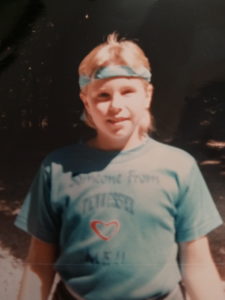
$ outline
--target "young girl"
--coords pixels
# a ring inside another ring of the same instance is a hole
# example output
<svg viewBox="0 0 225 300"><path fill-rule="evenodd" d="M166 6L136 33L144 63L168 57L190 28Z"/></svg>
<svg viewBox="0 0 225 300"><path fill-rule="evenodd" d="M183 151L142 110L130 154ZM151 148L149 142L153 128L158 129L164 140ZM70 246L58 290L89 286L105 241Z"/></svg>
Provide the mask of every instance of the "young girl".
<svg viewBox="0 0 225 300"><path fill-rule="evenodd" d="M85 108L84 119L88 125L95 129L96 135L87 141L62 148L48 155L41 165L15 224L31 234L32 238L18 300L43 300L48 298L56 271L61 278L52 299L125 300L159 299L184 300L180 286L181 279L192 300L220 300L224 299L221 283L210 254L206 234L221 224L221 220L195 161L189 154L176 148L157 142L148 136L148 132L151 127L149 108L151 103L153 88L150 82L151 76L148 59L138 45L131 41L123 40L118 41L116 34L110 34L106 42L91 51L80 64L79 70L81 91L80 96Z"/></svg>

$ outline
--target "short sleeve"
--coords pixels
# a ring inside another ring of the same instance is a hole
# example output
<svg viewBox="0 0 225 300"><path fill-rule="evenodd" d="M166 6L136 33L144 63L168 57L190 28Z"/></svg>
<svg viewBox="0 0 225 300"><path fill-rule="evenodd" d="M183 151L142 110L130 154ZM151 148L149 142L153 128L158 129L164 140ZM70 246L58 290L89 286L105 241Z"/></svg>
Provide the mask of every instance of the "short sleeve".
<svg viewBox="0 0 225 300"><path fill-rule="evenodd" d="M195 160L192 167L187 177L186 182L177 203L176 224L176 242L184 242L194 240L209 233L211 231L223 223L208 189L208 188L198 167Z"/></svg>
<svg viewBox="0 0 225 300"><path fill-rule="evenodd" d="M29 233L37 238L46 242L52 243L56 243L58 239L59 225L59 219L54 211L53 211L51 203L51 182L49 173L46 167L42 164L34 179L30 188L23 204L20 212L17 217L15 221L15 225L26 232Z"/></svg>

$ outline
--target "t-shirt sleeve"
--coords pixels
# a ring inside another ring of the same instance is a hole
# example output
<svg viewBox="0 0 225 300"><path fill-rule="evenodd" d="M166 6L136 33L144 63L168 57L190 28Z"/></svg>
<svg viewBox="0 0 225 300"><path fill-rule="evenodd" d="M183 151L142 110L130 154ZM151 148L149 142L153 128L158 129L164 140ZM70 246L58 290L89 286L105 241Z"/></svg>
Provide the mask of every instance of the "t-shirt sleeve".
<svg viewBox="0 0 225 300"><path fill-rule="evenodd" d="M57 243L58 238L59 226L59 219L56 214L53 210L51 202L51 183L49 173L43 163L42 164L34 179L30 188L23 204L20 212L17 217L15 221L15 225L26 232L29 233L37 238L46 242L53 243Z"/></svg>
<svg viewBox="0 0 225 300"><path fill-rule="evenodd" d="M196 162L194 162L190 172L188 174L185 186L179 198L177 203L176 224L176 242L184 242L194 240L209 233L211 231L223 223L212 198L207 186L199 169Z"/></svg>

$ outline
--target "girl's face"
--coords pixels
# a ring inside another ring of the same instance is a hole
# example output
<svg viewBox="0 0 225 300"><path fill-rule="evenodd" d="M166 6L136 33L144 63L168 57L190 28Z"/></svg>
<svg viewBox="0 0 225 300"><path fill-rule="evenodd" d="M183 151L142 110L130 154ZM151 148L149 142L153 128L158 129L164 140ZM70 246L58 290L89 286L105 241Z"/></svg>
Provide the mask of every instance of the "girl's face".
<svg viewBox="0 0 225 300"><path fill-rule="evenodd" d="M87 86L86 91L81 93L81 98L89 115L90 115L94 123L97 134L97 139L102 147L112 149L118 145L124 148L128 141L131 148L139 144L141 139L140 134L140 127L141 121L147 110L149 108L152 95L152 88L151 84L146 87L141 79L135 78L117 77L113 78L99 80L95 80Z"/></svg>

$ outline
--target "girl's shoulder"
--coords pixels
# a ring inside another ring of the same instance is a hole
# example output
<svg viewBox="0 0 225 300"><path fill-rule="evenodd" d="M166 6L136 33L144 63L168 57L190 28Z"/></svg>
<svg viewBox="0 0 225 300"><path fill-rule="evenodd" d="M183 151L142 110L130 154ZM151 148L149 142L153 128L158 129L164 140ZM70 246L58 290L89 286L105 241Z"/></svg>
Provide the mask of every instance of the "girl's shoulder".
<svg viewBox="0 0 225 300"><path fill-rule="evenodd" d="M155 164L158 170L159 169L164 170L171 173L177 174L177 176L185 177L189 176L192 172L192 170L198 168L198 165L195 159L191 154L184 150L175 146L166 144L164 143L153 140L153 145L151 153L149 150L149 158L151 155L151 163Z"/></svg>
<svg viewBox="0 0 225 300"><path fill-rule="evenodd" d="M175 159L178 162L184 162L192 164L195 162L195 158L189 153L185 150L180 148L173 145L172 145L157 141L153 139L152 140L153 148L155 153L164 161L169 161L174 162Z"/></svg>
<svg viewBox="0 0 225 300"><path fill-rule="evenodd" d="M53 165L62 165L62 166L76 163L80 161L84 160L85 154L85 148L86 148L84 144L78 142L73 144L67 145L56 149L46 155L41 164L45 167L50 167Z"/></svg>

